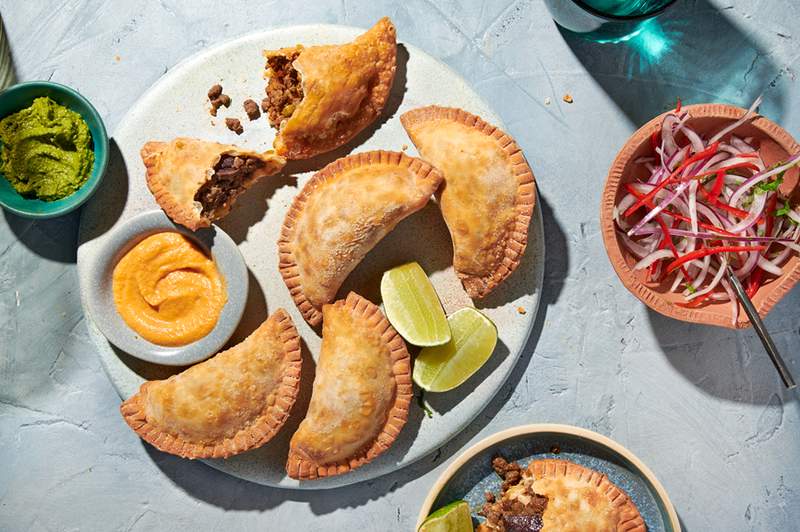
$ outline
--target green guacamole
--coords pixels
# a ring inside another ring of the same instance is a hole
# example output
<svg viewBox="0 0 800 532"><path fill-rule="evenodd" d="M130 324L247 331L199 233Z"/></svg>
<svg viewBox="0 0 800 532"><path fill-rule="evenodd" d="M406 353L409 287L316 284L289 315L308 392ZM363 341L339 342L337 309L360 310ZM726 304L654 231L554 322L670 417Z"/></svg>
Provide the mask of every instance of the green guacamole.
<svg viewBox="0 0 800 532"><path fill-rule="evenodd" d="M21 195L48 201L58 200L71 195L88 180L94 161L89 128L79 114L55 102L46 96L34 100L31 106L0 120L0 171L10 183Z"/></svg>

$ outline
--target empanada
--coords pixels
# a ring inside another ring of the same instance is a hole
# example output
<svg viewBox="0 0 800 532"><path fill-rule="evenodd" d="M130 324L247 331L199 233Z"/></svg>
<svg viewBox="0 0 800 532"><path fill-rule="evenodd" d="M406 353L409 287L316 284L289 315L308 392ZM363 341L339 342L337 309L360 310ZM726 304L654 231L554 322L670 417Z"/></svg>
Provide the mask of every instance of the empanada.
<svg viewBox="0 0 800 532"><path fill-rule="evenodd" d="M519 264L526 248L528 229L535 202L534 176L521 150L510 136L476 116L459 109L430 106L412 110L401 115L401 121L422 158L442 171L445 181L440 191L441 210L452 237L454 252L454 268L468 294L473 298L483 298L511 274Z"/></svg>
<svg viewBox="0 0 800 532"><path fill-rule="evenodd" d="M189 138L177 138L169 142L148 142L141 148L141 156L146 168L146 176L148 187L159 205L172 220L192 230L210 226L212 222L227 215L237 198L260 178L278 173L285 164L286 160L271 151L260 153L241 149L235 146Z"/></svg>
<svg viewBox="0 0 800 532"><path fill-rule="evenodd" d="M305 159L336 148L348 142L380 115L388 99L396 69L396 40L395 29L389 18L383 18L372 28L348 44L305 47L299 46L264 52L267 62L266 74L269 78L264 105L271 124L279 130L273 145L277 153L291 159Z"/></svg>
<svg viewBox="0 0 800 532"><path fill-rule="evenodd" d="M271 439L283 425L294 403L298 391L301 367L300 341L295 327L286 311L279 309L240 344L165 380L144 382L138 393L121 404L121 412L128 424L140 437L162 451L188 458L225 458L261 446Z"/></svg>
<svg viewBox="0 0 800 532"><path fill-rule="evenodd" d="M280 271L295 302L306 320L314 327L323 319L320 310L324 304L333 301L339 288L349 274L375 245L403 219L425 206L442 180L442 173L423 161L397 152L373 151L349 156L335 161L315 174L296 197L286 216L278 244Z"/></svg>
<svg viewBox="0 0 800 532"><path fill-rule="evenodd" d="M345 299L325 306L321 349L308 412L291 440L286 469L290 477L306 480L346 473L372 460L390 447L405 424L412 395L410 358L404 341L392 327L376 305L352 292Z"/></svg>
<svg viewBox="0 0 800 532"><path fill-rule="evenodd" d="M478 526L477 532L491 532L515 529L574 532L592 531L613 532L646 532L646 526L636 506L628 495L610 481L606 475L566 460L551 459L533 460L519 476L519 466L505 462L502 458L495 458L493 466L500 460L500 464L507 465L511 473L504 476L503 491L497 502L487 502L480 513L488 518Z"/></svg>

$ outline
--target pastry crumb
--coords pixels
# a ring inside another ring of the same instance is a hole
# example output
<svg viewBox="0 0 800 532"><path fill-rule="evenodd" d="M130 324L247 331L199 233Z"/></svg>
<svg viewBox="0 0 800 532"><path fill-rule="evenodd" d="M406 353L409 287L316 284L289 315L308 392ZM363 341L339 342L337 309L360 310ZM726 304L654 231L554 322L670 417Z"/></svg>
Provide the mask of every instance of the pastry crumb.
<svg viewBox="0 0 800 532"><path fill-rule="evenodd" d="M525 308L521 306L518 306L517 308L517 312L522 315L525 315L527 312Z"/></svg>
<svg viewBox="0 0 800 532"><path fill-rule="evenodd" d="M116 62L120 62L121 61L121 57L119 55L115 55L115 57L114 58Z"/></svg>
<svg viewBox="0 0 800 532"><path fill-rule="evenodd" d="M408 150L408 146L407 144L403 144L401 147L401 150L404 151Z"/></svg>
<svg viewBox="0 0 800 532"><path fill-rule="evenodd" d="M567 93L562 97L563 101L569 104L571 104L575 101L574 100L571 94Z"/></svg>

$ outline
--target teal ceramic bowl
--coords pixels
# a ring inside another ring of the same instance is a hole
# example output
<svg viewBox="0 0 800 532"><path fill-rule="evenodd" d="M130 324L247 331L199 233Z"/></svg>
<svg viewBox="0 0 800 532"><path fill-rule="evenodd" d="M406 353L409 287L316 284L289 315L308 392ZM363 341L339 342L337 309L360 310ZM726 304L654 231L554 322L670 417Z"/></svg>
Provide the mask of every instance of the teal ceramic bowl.
<svg viewBox="0 0 800 532"><path fill-rule="evenodd" d="M46 81L34 81L17 84L0 92L0 119L30 106L36 97L47 96L57 103L77 112L87 124L91 133L95 158L91 175L81 188L71 195L57 201L46 201L22 197L0 173L0 204L9 211L28 218L50 218L60 216L76 209L89 199L99 185L106 170L109 150L108 136L101 117L89 101L76 91L66 86Z"/></svg>

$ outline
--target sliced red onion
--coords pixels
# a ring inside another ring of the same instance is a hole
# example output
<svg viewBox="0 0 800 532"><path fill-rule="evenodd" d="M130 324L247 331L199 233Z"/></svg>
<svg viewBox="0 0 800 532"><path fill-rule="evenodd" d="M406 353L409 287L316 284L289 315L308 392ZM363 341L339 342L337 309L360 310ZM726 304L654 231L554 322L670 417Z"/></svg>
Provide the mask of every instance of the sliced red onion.
<svg viewBox="0 0 800 532"><path fill-rule="evenodd" d="M628 237L624 232L617 231L618 236L620 237L628 250L630 251L640 259L648 255L650 252L648 249L642 246Z"/></svg>
<svg viewBox="0 0 800 532"><path fill-rule="evenodd" d="M728 228L728 232L737 233L743 231L754 225L763 212L765 207L767 194L756 194L754 198L747 217L746 217L738 223Z"/></svg>
<svg viewBox="0 0 800 532"><path fill-rule="evenodd" d="M765 271L774 275L779 276L783 273L781 268L772 262L760 255L758 255L757 262L758 267L759 267Z"/></svg>
<svg viewBox="0 0 800 532"><path fill-rule="evenodd" d="M670 292L676 292L679 287L682 283L684 279L684 275L682 271L679 271L674 280L672 285L670 289Z"/></svg>
<svg viewBox="0 0 800 532"><path fill-rule="evenodd" d="M689 186L689 182L683 182L664 200L653 209L637 224L632 229L628 231L628 235L632 236L638 229L658 215L662 210L668 206Z"/></svg>
<svg viewBox="0 0 800 532"><path fill-rule="evenodd" d="M714 143L720 140L731 131L733 131L748 121L751 117L756 109L762 102L762 96L759 96L751 105L745 114L738 120L720 131L710 138L708 142L709 145Z"/></svg>
<svg viewBox="0 0 800 532"><path fill-rule="evenodd" d="M695 275L694 280L694 286L692 287L702 286L703 283L708 273L710 268L711 257L710 255L703 258L702 265L699 269L699 272ZM688 289L682 294L687 298L691 293Z"/></svg>
<svg viewBox="0 0 800 532"><path fill-rule="evenodd" d="M724 255L721 258L721 263L714 276L708 286L693 293L686 297L687 300L691 300L697 297L702 296L714 290L721 281L726 269L727 265L727 259Z"/></svg>
<svg viewBox="0 0 800 532"><path fill-rule="evenodd" d="M643 258L638 262L634 265L633 270L639 270L644 269L648 267L653 263L659 260L674 256L673 255L671 250L667 249L661 249L653 252Z"/></svg>
<svg viewBox="0 0 800 532"><path fill-rule="evenodd" d="M735 135L731 135L731 144L742 152L752 152L757 151L751 144L742 139Z"/></svg>
<svg viewBox="0 0 800 532"><path fill-rule="evenodd" d="M676 228L670 229L670 233L674 236L692 237L701 239L724 240L734 240L746 243L776 243L784 245L789 245L793 242L790 238L777 237L755 236L727 235L718 233L706 232L695 232L683 229ZM655 234L661 234L661 227L651 229L641 229L636 235Z"/></svg>
<svg viewBox="0 0 800 532"><path fill-rule="evenodd" d="M661 135L664 148L668 153L674 153L678 148L674 138L674 130L680 123L680 119L674 114L670 113L665 116L662 122Z"/></svg>
<svg viewBox="0 0 800 532"><path fill-rule="evenodd" d="M704 150L705 146L702 140L698 134L684 123L677 127L676 133L678 131L682 131L689 141L692 146L693 150L698 153Z"/></svg>
<svg viewBox="0 0 800 532"><path fill-rule="evenodd" d="M730 204L735 207L738 206L741 199L747 191L759 183L774 175L778 174L789 169L800 162L800 153L798 153L789 158L785 163L778 167L765 172L760 172L747 179L736 191L731 198Z"/></svg>

